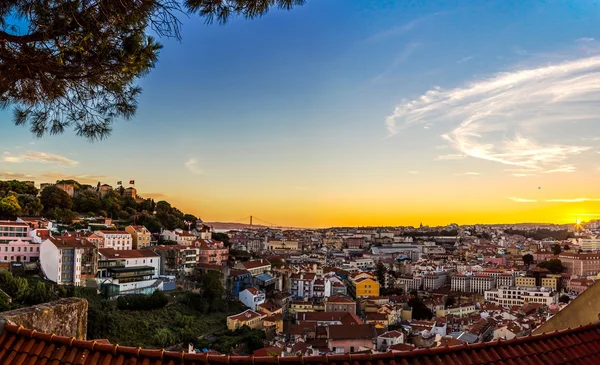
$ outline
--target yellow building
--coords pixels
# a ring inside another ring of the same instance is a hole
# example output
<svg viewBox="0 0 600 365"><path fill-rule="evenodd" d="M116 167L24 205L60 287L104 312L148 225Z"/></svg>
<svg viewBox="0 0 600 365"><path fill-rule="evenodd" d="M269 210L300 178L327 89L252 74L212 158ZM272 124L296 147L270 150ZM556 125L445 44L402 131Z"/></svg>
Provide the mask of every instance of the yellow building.
<svg viewBox="0 0 600 365"><path fill-rule="evenodd" d="M293 316L297 313L310 312L314 312L314 306L312 302L298 301L292 301L289 306L288 310L289 314Z"/></svg>
<svg viewBox="0 0 600 365"><path fill-rule="evenodd" d="M559 280L559 278L554 276L552 277L547 277L540 279L542 280L541 284L543 287L547 287L551 288L556 291L558 290Z"/></svg>
<svg viewBox="0 0 600 365"><path fill-rule="evenodd" d="M378 297L380 288L379 284L376 280L369 278L362 278L352 282L355 290L354 291L356 298L363 297L374 297L372 296Z"/></svg>
<svg viewBox="0 0 600 365"><path fill-rule="evenodd" d="M275 332L279 333L283 332L283 316L281 313L279 313L263 318L263 327L266 329L271 327L275 327Z"/></svg>
<svg viewBox="0 0 600 365"><path fill-rule="evenodd" d="M262 315L249 309L239 314L227 317L227 328L232 331L234 331L245 326L255 329L262 328Z"/></svg>
<svg viewBox="0 0 600 365"><path fill-rule="evenodd" d="M299 242L297 241L293 241L273 239L268 239L267 244L268 249L271 250L299 250Z"/></svg>
<svg viewBox="0 0 600 365"><path fill-rule="evenodd" d="M522 287L536 287L536 278L534 277L516 277L515 280L515 286Z"/></svg>
<svg viewBox="0 0 600 365"><path fill-rule="evenodd" d="M125 231L130 234L131 234L132 238L132 249L140 249L145 248L150 246L151 240L151 234L149 230L144 226L130 226L125 227Z"/></svg>

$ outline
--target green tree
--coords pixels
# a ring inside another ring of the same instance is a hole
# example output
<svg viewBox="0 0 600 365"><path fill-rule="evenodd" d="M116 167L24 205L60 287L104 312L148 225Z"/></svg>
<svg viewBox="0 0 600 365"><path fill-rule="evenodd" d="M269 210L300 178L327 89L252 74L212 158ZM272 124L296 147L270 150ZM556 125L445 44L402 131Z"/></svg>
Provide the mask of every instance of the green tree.
<svg viewBox="0 0 600 365"><path fill-rule="evenodd" d="M161 328L156 331L153 340L156 345L160 347L168 347L174 345L176 340L174 334L167 328Z"/></svg>
<svg viewBox="0 0 600 365"><path fill-rule="evenodd" d="M522 258L525 265L528 267L533 263L534 259L534 258L532 254L524 254Z"/></svg>
<svg viewBox="0 0 600 365"><path fill-rule="evenodd" d="M564 294L559 297L559 302L567 304L569 303L571 299L570 298L568 295Z"/></svg>
<svg viewBox="0 0 600 365"><path fill-rule="evenodd" d="M73 209L76 211L81 213L86 212L92 212L97 213L102 207L102 202L96 192L87 190L84 190L75 197L73 199Z"/></svg>
<svg viewBox="0 0 600 365"><path fill-rule="evenodd" d="M9 218L13 218L21 213L21 207L16 196L10 195L0 199L0 217Z"/></svg>
<svg viewBox="0 0 600 365"><path fill-rule="evenodd" d="M209 298L213 299L222 298L225 293L225 290L222 284L222 280L223 274L220 272L211 270L206 272L207 273L202 274L202 279L201 281L203 293L204 298Z"/></svg>
<svg viewBox="0 0 600 365"><path fill-rule="evenodd" d="M553 244L551 247L551 252L554 254L552 255L557 255L561 253L562 252L560 244Z"/></svg>
<svg viewBox="0 0 600 365"><path fill-rule="evenodd" d="M54 186L50 186L41 191L40 200L43 205L45 210L49 210L54 208L67 209L72 209L72 198L64 191Z"/></svg>
<svg viewBox="0 0 600 365"><path fill-rule="evenodd" d="M543 268L548 269L551 273L556 274L562 273L564 270L561 260L557 259L549 259L551 260L541 262L536 266Z"/></svg>
<svg viewBox="0 0 600 365"><path fill-rule="evenodd" d="M3 105L14 104L14 120L17 125L27 125L36 136L61 133L71 127L78 135L93 140L109 135L113 119L132 117L137 110L137 98L142 90L135 82L155 66L161 46L150 34L150 29L159 36L180 38L181 21L176 17L185 12L197 14L209 23L215 21L224 23L233 16L252 18L263 16L271 7L289 9L305 0L144 0L54 1L42 0L5 0L0 3L0 43L2 47L0 54L0 100Z"/></svg>
<svg viewBox="0 0 600 365"><path fill-rule="evenodd" d="M41 214L43 210L43 206L39 198L32 195L26 194L19 194L17 197L20 205L22 209L22 214L25 216L37 216Z"/></svg>
<svg viewBox="0 0 600 365"><path fill-rule="evenodd" d="M376 264L376 268L375 273L377 277L377 279L381 287L385 287L385 276L387 272L387 269L383 263L379 262Z"/></svg>

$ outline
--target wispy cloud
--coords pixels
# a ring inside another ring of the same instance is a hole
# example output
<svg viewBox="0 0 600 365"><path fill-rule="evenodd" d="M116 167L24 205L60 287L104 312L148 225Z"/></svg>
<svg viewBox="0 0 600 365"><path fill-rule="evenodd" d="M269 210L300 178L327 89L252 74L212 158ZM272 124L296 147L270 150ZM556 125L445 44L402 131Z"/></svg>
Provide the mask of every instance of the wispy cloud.
<svg viewBox="0 0 600 365"><path fill-rule="evenodd" d="M534 199L528 199L513 197L509 197L509 199L515 202L522 203L534 203L538 201Z"/></svg>
<svg viewBox="0 0 600 365"><path fill-rule="evenodd" d="M588 42L592 42L596 39L595 38L587 37L584 37L576 39L576 42L584 42L582 43Z"/></svg>
<svg viewBox="0 0 600 365"><path fill-rule="evenodd" d="M30 179L34 178L34 176L29 174L20 173L8 172L0 172L0 178L9 180L13 179L17 180L26 179Z"/></svg>
<svg viewBox="0 0 600 365"><path fill-rule="evenodd" d="M403 63L413 54L415 50L420 44L413 42L408 42L404 47L398 54L391 63L386 70L371 79L371 82L377 82L382 80L386 77L390 75L395 69Z"/></svg>
<svg viewBox="0 0 600 365"><path fill-rule="evenodd" d="M75 166L79 163L66 157L59 155L41 152L29 152L16 155L12 155L11 153L5 151L3 159L4 162L13 163L33 162L44 163L50 163L63 164L71 166Z"/></svg>
<svg viewBox="0 0 600 365"><path fill-rule="evenodd" d="M434 123L450 128L442 136L450 146L462 155L526 169L537 172L573 172L575 167L568 163L574 157L590 150L589 146L567 144L559 131L561 127L573 129L573 122L592 123L600 119L600 105L597 101L600 97L600 56L594 56L542 67L503 73L453 89L445 90L437 86L416 99L403 101L386 120L387 131L393 135L410 126ZM542 134L549 126L553 127L555 140L550 140L551 136ZM590 132L582 126L580 130Z"/></svg>
<svg viewBox="0 0 600 365"><path fill-rule="evenodd" d="M95 184L98 182L106 182L109 177L105 175L88 175L84 174L78 175L67 174L59 173L49 172L41 174L40 178L45 179L50 181L67 180L74 180L84 184Z"/></svg>
<svg viewBox="0 0 600 365"><path fill-rule="evenodd" d="M437 13L428 14L418 18L412 20L404 24L393 27L379 32L367 38L364 42L371 42L380 41L388 38L402 35L414 29L421 23L425 21L438 15L443 14L443 12L435 12Z"/></svg>
<svg viewBox="0 0 600 365"><path fill-rule="evenodd" d="M463 159L467 156L463 154L447 154L443 155L437 156L435 160L456 160Z"/></svg>
<svg viewBox="0 0 600 365"><path fill-rule="evenodd" d="M571 203L590 202L600 202L600 198L572 198L570 199L550 199L546 200L546 202L557 203Z"/></svg>
<svg viewBox="0 0 600 365"><path fill-rule="evenodd" d="M457 64L460 64L468 61L474 58L474 56L468 56L466 57L459 59L461 60L456 61Z"/></svg>
<svg viewBox="0 0 600 365"><path fill-rule="evenodd" d="M168 197L169 196L163 193L140 193L140 194L143 198L150 199L160 199Z"/></svg>
<svg viewBox="0 0 600 365"><path fill-rule="evenodd" d="M458 176L477 176L482 174L478 172L464 172L462 173L456 173L453 175Z"/></svg>
<svg viewBox="0 0 600 365"><path fill-rule="evenodd" d="M190 158L184 164L188 171L193 174L202 174L203 172L200 168L198 164L198 160L195 158Z"/></svg>
<svg viewBox="0 0 600 365"><path fill-rule="evenodd" d="M419 171L411 170L413 171L408 171L409 174L419 174Z"/></svg>

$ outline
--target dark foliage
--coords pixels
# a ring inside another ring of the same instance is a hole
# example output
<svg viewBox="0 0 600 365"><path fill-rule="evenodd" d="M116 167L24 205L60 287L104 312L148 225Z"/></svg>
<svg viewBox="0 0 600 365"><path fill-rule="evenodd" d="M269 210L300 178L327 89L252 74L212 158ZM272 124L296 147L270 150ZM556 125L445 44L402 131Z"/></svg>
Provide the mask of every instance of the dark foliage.
<svg viewBox="0 0 600 365"><path fill-rule="evenodd" d="M168 299L165 294L161 291L157 290L150 295L137 294L133 295L126 295L118 297L117 302L117 308L121 310L149 310L158 309L162 308L168 304Z"/></svg>
<svg viewBox="0 0 600 365"><path fill-rule="evenodd" d="M418 296L414 296L409 300L408 304L412 309L412 318L418 320L422 320L424 319L429 320L433 317L433 313L424 303Z"/></svg>
<svg viewBox="0 0 600 365"><path fill-rule="evenodd" d="M150 71L156 64L161 46L150 34L152 29L158 36L180 38L181 21L177 18L185 13L198 14L208 23L215 21L222 23L235 16L250 18L260 17L274 7L285 9L302 4L302 0L50 0L5 0L0 2L0 101L2 107L14 106L14 120L17 125L27 125L35 136L41 137L47 134L58 134L71 128L80 136L93 140L106 137L110 133L112 122L118 118L131 118L137 110L137 99L142 89L135 82Z"/></svg>
<svg viewBox="0 0 600 365"><path fill-rule="evenodd" d="M546 229L526 230L520 230L506 229L504 232L508 234L520 235L526 238L531 238L535 240L542 240L547 238L551 238L557 240L565 240L570 238L574 238L574 233L567 230L558 230L558 231Z"/></svg>
<svg viewBox="0 0 600 365"><path fill-rule="evenodd" d="M547 269L553 274L558 274L563 272L564 270L561 260L557 259L549 259L551 260L540 262L542 263L538 263L538 267Z"/></svg>
<svg viewBox="0 0 600 365"><path fill-rule="evenodd" d="M455 230L442 230L440 231L418 232L403 232L402 234L403 236L418 237L426 237L453 236L457 236L459 231Z"/></svg>

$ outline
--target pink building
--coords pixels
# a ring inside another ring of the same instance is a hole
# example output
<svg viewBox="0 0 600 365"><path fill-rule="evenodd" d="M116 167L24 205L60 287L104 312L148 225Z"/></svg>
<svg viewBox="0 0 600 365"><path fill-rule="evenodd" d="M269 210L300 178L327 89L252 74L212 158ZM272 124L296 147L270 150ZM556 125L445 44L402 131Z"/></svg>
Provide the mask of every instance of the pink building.
<svg viewBox="0 0 600 365"><path fill-rule="evenodd" d="M23 222L7 221L0 221L0 261L5 262L31 262L39 260L39 244L33 243L30 234L30 228L28 224Z"/></svg>
<svg viewBox="0 0 600 365"><path fill-rule="evenodd" d="M327 332L327 342L330 352L339 354L350 353L374 348L374 340L377 336L377 333L373 325L369 324L358 324L354 325L334 325L326 326Z"/></svg>
<svg viewBox="0 0 600 365"><path fill-rule="evenodd" d="M229 249L224 246L223 242L210 239L202 239L194 241L193 247L198 248L198 264L213 264L220 265L228 260L229 253Z"/></svg>
<svg viewBox="0 0 600 365"><path fill-rule="evenodd" d="M506 258L504 257L485 257L484 260L485 263L492 263L498 265L505 266L507 265Z"/></svg>
<svg viewBox="0 0 600 365"><path fill-rule="evenodd" d="M562 264L565 268L568 275L589 276L597 275L600 271L600 254L596 253L561 253L558 257L561 261Z"/></svg>
<svg viewBox="0 0 600 365"><path fill-rule="evenodd" d="M586 278L574 278L569 281L567 288L571 291L575 292L580 295L583 291L587 290L590 286L594 284L594 281L590 280Z"/></svg>

